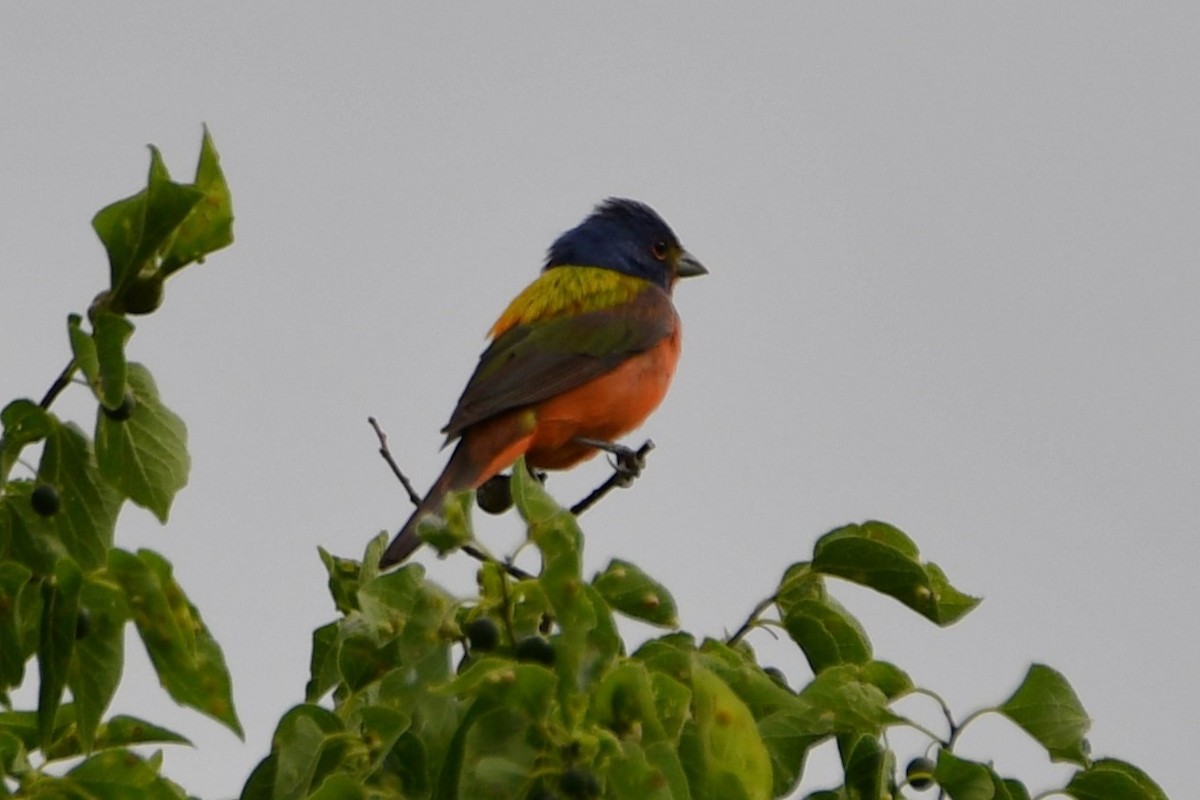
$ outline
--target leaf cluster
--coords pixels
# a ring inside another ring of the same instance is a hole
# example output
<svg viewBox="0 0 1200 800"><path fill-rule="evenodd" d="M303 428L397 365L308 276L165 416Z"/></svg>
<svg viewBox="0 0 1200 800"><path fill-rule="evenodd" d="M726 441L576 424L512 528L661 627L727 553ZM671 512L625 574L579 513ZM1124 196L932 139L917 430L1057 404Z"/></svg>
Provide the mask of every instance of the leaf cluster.
<svg viewBox="0 0 1200 800"><path fill-rule="evenodd" d="M163 557L149 550L130 552L114 545L117 517L126 501L145 508L165 524L175 495L187 482L189 463L185 423L164 404L149 369L127 359L126 348L135 328L128 315L152 312L161 303L165 278L233 241L230 196L213 143L205 131L195 179L185 184L172 181L157 150L152 148L147 188L98 212L92 223L108 254L110 281L84 316L72 313L66 321L71 360L42 400L16 399L0 410L0 704L0 794L33 797L183 796L180 789L159 775L160 757L143 758L127 748L148 743L187 743L184 737L145 721L126 716L104 717L122 675L126 626L133 624L167 693L178 702L202 712L242 734L232 702L230 679L220 649ZM91 434L51 411L53 402L77 377L97 402ZM15 710L8 694L27 680L30 662L37 662L37 708ZM47 771L48 764L82 757L64 776ZM26 452L41 450L36 466L26 461Z"/></svg>
<svg viewBox="0 0 1200 800"><path fill-rule="evenodd" d="M985 711L1003 714L1046 748L1049 757L1081 767L1061 793L1082 800L1098 797L1163 798L1161 790L1133 766L1111 759L1091 762L1086 751L1087 716L1062 675L1036 664L1010 698L957 724L947 708L952 733L944 739L893 710L895 700L921 690L901 668L876 658L861 624L826 591L830 577L852 581L893 597L937 625L951 625L980 601L955 589L936 565L924 562L911 539L893 526L874 521L833 530L816 543L812 559L787 568L774 594L725 642L677 631L675 604L666 588L629 562L615 561L589 581L581 573L582 536L576 520L518 465L510 490L543 566L535 577L514 579L501 563L486 562L478 572L478 596L459 600L428 580L417 563L383 575L375 567L387 539L383 533L370 544L361 563L322 553L339 618L316 631L306 701L283 716L270 751L246 784L242 800L317 798L517 799L760 800L791 795L801 787L807 754L832 740L842 756L844 783L806 795L811 800L901 798L918 789L900 771L886 731L904 725L926 732L937 755L920 787L935 784L954 800L1028 800L1030 794L1017 779L999 777L989 765L956 756L954 747L969 721ZM761 666L744 636L762 625L784 628L813 670L807 683L795 689L777 671ZM445 552L471 541L470 496L453 496L442 519L423 523L421 534ZM628 653L614 619L620 614L671 630ZM1117 784L1136 788L1106 795Z"/></svg>

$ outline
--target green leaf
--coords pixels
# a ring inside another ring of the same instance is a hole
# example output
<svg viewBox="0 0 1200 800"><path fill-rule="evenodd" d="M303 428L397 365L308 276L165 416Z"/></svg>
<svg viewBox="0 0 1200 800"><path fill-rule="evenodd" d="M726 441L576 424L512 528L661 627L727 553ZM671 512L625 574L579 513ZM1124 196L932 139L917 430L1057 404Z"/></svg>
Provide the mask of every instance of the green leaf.
<svg viewBox="0 0 1200 800"><path fill-rule="evenodd" d="M545 490L540 481L530 474L522 457L513 465L510 483L511 495L520 515L530 528L530 538L533 538L533 526L558 516L564 511Z"/></svg>
<svg viewBox="0 0 1200 800"><path fill-rule="evenodd" d="M67 554L59 537L55 524L58 513L50 517L40 516L32 506L32 493L36 485L33 481L22 480L8 483L0 494L0 551L13 562L22 564L40 578L51 573L57 560Z"/></svg>
<svg viewBox="0 0 1200 800"><path fill-rule="evenodd" d="M123 403L126 394L129 366L126 361L125 346L134 331L134 326L123 316L101 309L95 313L93 323L94 331L93 338L96 350L99 382L97 396L103 406L109 409L116 409Z"/></svg>
<svg viewBox="0 0 1200 800"><path fill-rule="evenodd" d="M74 732L56 742L46 753L46 757L51 760L73 757L85 753L140 744L169 744L192 745L189 740L176 732L132 716L118 715L106 721L95 729L93 742L87 745L83 744Z"/></svg>
<svg viewBox="0 0 1200 800"><path fill-rule="evenodd" d="M56 487L61 498L61 508L52 518L54 537L62 552L75 560L83 570L91 570L101 565L112 542L116 518L121 502L120 496L102 477L89 441L72 423L55 423L46 441L38 471L39 481Z"/></svg>
<svg viewBox="0 0 1200 800"><path fill-rule="evenodd" d="M20 740L25 750L31 751L39 747L40 738L38 713L34 711L0 711L0 731L14 736ZM54 729L50 739L56 740L65 734L74 724L73 706L69 703L60 705L54 724Z"/></svg>
<svg viewBox="0 0 1200 800"><path fill-rule="evenodd" d="M651 742L667 740L667 735L658 717L656 704L649 673L643 664L633 661L625 661L611 670L593 691L589 715L595 723L601 725L620 737L632 737L639 741Z"/></svg>
<svg viewBox="0 0 1200 800"><path fill-rule="evenodd" d="M38 708L39 743L43 750L51 744L57 715L66 683L69 664L74 650L79 598L83 578L77 565L70 558L62 558L56 566L53 577L42 584L43 608L38 656L39 679Z"/></svg>
<svg viewBox="0 0 1200 800"><path fill-rule="evenodd" d="M377 638L396 637L396 655L401 663L425 680L439 680L449 673L449 640L442 630L452 622L453 602L447 593L435 584L425 580L423 567L417 564L409 564L398 570L378 576L362 584L357 596L362 613Z"/></svg>
<svg viewBox="0 0 1200 800"><path fill-rule="evenodd" d="M867 663L872 657L871 644L861 624L833 598L828 595L822 576L813 572L807 562L791 566L785 574L776 595L776 604L783 624L789 636L803 651L814 673L839 664Z"/></svg>
<svg viewBox="0 0 1200 800"><path fill-rule="evenodd" d="M294 707L284 714L277 727L272 740L272 752L275 757L274 797L281 800L306 797L318 775L322 751L331 741L344 735L344 725L337 715L318 706L306 704Z"/></svg>
<svg viewBox="0 0 1200 800"><path fill-rule="evenodd" d="M343 773L335 773L327 776L316 789L307 795L307 800L365 800L368 796L367 791L362 784L362 780Z"/></svg>
<svg viewBox="0 0 1200 800"><path fill-rule="evenodd" d="M608 604L623 614L658 626L674 628L678 626L677 608L673 598L663 585L651 578L637 566L627 561L613 559L603 573L598 573L593 579L592 584Z"/></svg>
<svg viewBox="0 0 1200 800"><path fill-rule="evenodd" d="M233 220L231 195L220 166L219 157L206 126L204 133L193 187L202 193L202 199L180 225L170 248L163 256L161 270L167 276L192 262L202 262L206 255L229 245L233 240L232 226Z"/></svg>
<svg viewBox="0 0 1200 800"><path fill-rule="evenodd" d="M679 766L676 785L672 786L671 766L667 773L649 758L647 753L639 745L625 740L604 771L604 776L607 787L607 796L623 800L675 800L678 796L674 790L681 787L686 791L686 779Z"/></svg>
<svg viewBox="0 0 1200 800"><path fill-rule="evenodd" d="M744 645L736 648L709 638L703 642L696 662L713 671L732 689L747 706L757 720L781 710L801 711L805 705L793 691L781 685L760 667L749 650Z"/></svg>
<svg viewBox="0 0 1200 800"><path fill-rule="evenodd" d="M121 422L102 413L98 414L96 437L97 456L101 473L114 486L136 503L152 511L161 522L166 522L174 496L187 483L190 461L186 447L186 429L183 421L161 403L155 384L148 370L139 364L130 363L128 373L129 385L137 400L130 418Z"/></svg>
<svg viewBox="0 0 1200 800"><path fill-rule="evenodd" d="M1031 800L1031 796L1027 788L1019 781L1015 779L1002 779L1000 783L1003 790L1007 792L1011 800ZM1003 797L999 789L997 791L997 797Z"/></svg>
<svg viewBox="0 0 1200 800"><path fill-rule="evenodd" d="M904 718L893 713L888 707L888 695L871 681L875 675L870 669L853 665L844 665L827 669L815 677L799 694L800 699L810 704L816 712L813 716L814 732L878 735L884 727L904 722Z"/></svg>
<svg viewBox="0 0 1200 800"><path fill-rule="evenodd" d="M31 770L27 749L20 738L7 731L0 730L0 776L9 776L18 777ZM3 781L0 781L0 797L6 797L10 796Z"/></svg>
<svg viewBox="0 0 1200 800"><path fill-rule="evenodd" d="M458 549L472 540L473 532L471 518L474 490L450 491L444 499L440 514L427 514L418 522L417 533L421 540L432 547L440 555L445 555Z"/></svg>
<svg viewBox="0 0 1200 800"><path fill-rule="evenodd" d="M132 751L124 749L111 749L99 753L85 760L66 775L84 790L87 797L97 800L185 800L186 796L182 790L158 774L158 759L144 760Z"/></svg>
<svg viewBox="0 0 1200 800"><path fill-rule="evenodd" d="M988 765L960 758L945 750L940 750L933 778L951 800L1028 800L1028 793L1020 782L1002 780Z"/></svg>
<svg viewBox="0 0 1200 800"><path fill-rule="evenodd" d="M315 703L337 684L340 676L337 660L339 650L338 645L339 623L333 622L315 629L312 636L313 642L310 660L310 678L305 690L305 700L309 703Z"/></svg>
<svg viewBox="0 0 1200 800"><path fill-rule="evenodd" d="M537 579L551 605L560 633L554 638L555 668L559 676L559 701L570 726L581 720L588 704L587 689L601 671L592 657L601 652L596 645L609 637L603 636L598 640L591 635L601 626L611 625L611 621L606 621L607 609L603 601L599 612L592 599L599 596L583 579L581 555L582 535L574 515L557 505L538 481L529 474L522 459L517 461L512 470L511 489L515 504L526 523L528 537L542 554L543 568Z"/></svg>
<svg viewBox="0 0 1200 800"><path fill-rule="evenodd" d="M337 648L337 665L341 681L350 691L357 692L378 681L394 667L397 660L395 640L391 638L381 646L361 616L356 615L343 623L339 631L339 642Z"/></svg>
<svg viewBox="0 0 1200 800"><path fill-rule="evenodd" d="M890 796L889 783L894 758L874 736L851 734L839 738L839 746L842 756L847 796L850 800L872 800Z"/></svg>
<svg viewBox="0 0 1200 800"><path fill-rule="evenodd" d="M529 742L530 716L516 705L499 705L486 701L478 701L486 710L471 719L463 741L462 769L458 777L458 798L520 798L528 791L538 751Z"/></svg>
<svg viewBox="0 0 1200 800"><path fill-rule="evenodd" d="M765 800L772 796L772 777L770 756L762 740L751 712L730 687L713 672L699 665L693 665L691 682L693 696L692 711L700 748L705 764L705 772L712 786L728 786L751 800Z"/></svg>
<svg viewBox="0 0 1200 800"><path fill-rule="evenodd" d="M775 797L789 796L796 788L802 776L807 752L826 738L824 734L813 734L810 716L789 710L781 710L757 720L759 733L770 755L773 773L773 792Z"/></svg>
<svg viewBox="0 0 1200 800"><path fill-rule="evenodd" d="M663 781L670 792L669 796L674 800L692 800L692 796L687 780L687 775L681 762L679 752L674 744L665 741L649 744L644 748L647 761L656 768Z"/></svg>
<svg viewBox="0 0 1200 800"><path fill-rule="evenodd" d="M357 601L357 594L360 583L359 575L362 565L357 561L336 556L319 547L318 552L328 574L328 587L337 609L341 614L345 615L358 608Z"/></svg>
<svg viewBox="0 0 1200 800"><path fill-rule="evenodd" d="M1096 761L1086 768L1075 773L1064 791L1078 800L1167 800L1167 796L1160 786L1138 767L1118 759L1107 758Z"/></svg>
<svg viewBox="0 0 1200 800"><path fill-rule="evenodd" d="M116 297L136 277L157 271L157 256L168 248L179 227L197 205L204 200L204 191L172 182L157 148L151 146L151 162L146 189L130 197L107 206L96 214L92 223L108 254L110 265L110 286Z"/></svg>
<svg viewBox="0 0 1200 800"><path fill-rule="evenodd" d="M0 439L0 481L6 480L12 467L16 462L20 450L26 445L46 438L53 429L54 421L48 413L33 401L26 399L18 399L11 402L0 411L0 422L3 426L3 435Z"/></svg>
<svg viewBox="0 0 1200 800"><path fill-rule="evenodd" d="M402 735L410 728L412 721L411 715L402 711L382 706L366 706L359 713L359 729L362 740L368 744L372 772L381 768L384 762Z"/></svg>
<svg viewBox="0 0 1200 800"><path fill-rule="evenodd" d="M1032 664L1019 688L997 710L1026 731L1046 749L1053 761L1065 761L1082 766L1088 765L1087 749L1084 737L1090 726L1090 721L1073 689L1062 674L1043 664Z"/></svg>
<svg viewBox="0 0 1200 800"><path fill-rule="evenodd" d="M379 637L387 637L399 635L409 622L424 589L425 568L417 563L410 563L393 572L380 575L362 585L358 590L356 600L364 618Z"/></svg>
<svg viewBox="0 0 1200 800"><path fill-rule="evenodd" d="M125 627L130 615L121 591L110 582L95 574L85 576L80 595L80 613L87 622L85 630L77 625L75 647L68 674L68 682L75 705L78 740L83 752L90 752L102 715L110 703L120 681L123 667L123 651ZM135 742L121 740L107 746L130 744Z"/></svg>
<svg viewBox="0 0 1200 800"><path fill-rule="evenodd" d="M0 693L20 685L24 676L25 660L24 634L25 622L22 618L20 598L22 594L30 584L32 573L25 565L11 561L2 561L0 565Z"/></svg>
<svg viewBox="0 0 1200 800"><path fill-rule="evenodd" d="M859 525L848 525L833 531L820 538L815 546L812 567L816 572L843 578L891 596L937 624L944 626L952 624L976 606L981 600L962 593L948 583L943 572L934 563L922 564L915 544L902 532L884 522L869 521Z"/></svg>
<svg viewBox="0 0 1200 800"><path fill-rule="evenodd" d="M881 661L872 661L860 666L858 671L862 680L877 687L890 702L914 690L914 685L907 673L889 662Z"/></svg>
<svg viewBox="0 0 1200 800"><path fill-rule="evenodd" d="M108 555L108 572L121 586L135 623L162 685L176 702L195 709L223 723L239 736L243 734L233 706L229 674L221 651L196 610L172 576L170 566L161 556L148 550L140 550L136 556L114 547Z"/></svg>
<svg viewBox="0 0 1200 800"><path fill-rule="evenodd" d="M86 380L98 397L100 393L100 366L96 343L93 337L81 329L82 317L77 314L69 314L68 319L68 333L75 364L84 374Z"/></svg>

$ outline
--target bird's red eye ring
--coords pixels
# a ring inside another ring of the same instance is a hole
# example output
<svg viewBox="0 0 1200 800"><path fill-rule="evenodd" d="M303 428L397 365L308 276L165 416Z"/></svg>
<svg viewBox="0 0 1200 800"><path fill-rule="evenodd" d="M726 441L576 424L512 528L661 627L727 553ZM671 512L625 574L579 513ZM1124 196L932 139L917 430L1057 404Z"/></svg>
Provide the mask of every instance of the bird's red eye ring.
<svg viewBox="0 0 1200 800"><path fill-rule="evenodd" d="M669 247L667 242L663 240L656 240L651 248L651 252L654 258L660 261L665 261L669 252Z"/></svg>

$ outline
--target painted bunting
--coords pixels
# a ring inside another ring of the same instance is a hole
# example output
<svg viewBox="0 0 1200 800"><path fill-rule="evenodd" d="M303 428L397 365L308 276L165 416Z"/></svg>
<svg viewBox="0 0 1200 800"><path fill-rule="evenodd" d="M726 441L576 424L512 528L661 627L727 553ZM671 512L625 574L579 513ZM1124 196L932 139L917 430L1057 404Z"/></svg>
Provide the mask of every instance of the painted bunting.
<svg viewBox="0 0 1200 800"><path fill-rule="evenodd" d="M530 468L563 469L581 462L639 426L665 397L680 354L681 323L670 297L677 279L707 274L706 268L686 251L665 221L651 208L634 200L611 198L600 204L582 223L561 235L549 248L542 274L511 302L489 331L490 345L485 349L443 432L458 443L446 467L381 557L381 568L402 562L421 543L415 529L422 516L439 511L447 492L477 487L524 456Z"/></svg>

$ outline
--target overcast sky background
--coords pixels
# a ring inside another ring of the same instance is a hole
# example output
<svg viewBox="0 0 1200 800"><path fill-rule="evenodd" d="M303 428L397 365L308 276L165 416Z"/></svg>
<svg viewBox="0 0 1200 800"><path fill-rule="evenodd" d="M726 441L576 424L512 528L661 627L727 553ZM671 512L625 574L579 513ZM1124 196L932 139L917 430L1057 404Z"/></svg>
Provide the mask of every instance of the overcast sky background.
<svg viewBox="0 0 1200 800"><path fill-rule="evenodd" d="M846 522L880 517L906 530L959 588L987 599L965 621L941 631L887 599L840 584L833 591L864 622L878 652L965 713L1008 696L1032 660L1063 670L1093 717L1092 751L1138 763L1178 799L1193 791L1200 615L1196 599L1200 309L1200 5L1127 3L640 5L303 6L290 4L6 4L0 14L0 398L42 395L68 357L65 321L105 285L108 263L88 223L97 209L144 186L148 142L159 144L176 179L191 179L204 122L210 126L234 195L236 245L171 279L161 313L140 320L129 352L152 369L165 401L188 422L194 470L165 530L137 508L122 514L118 543L162 551L226 652L247 741L165 699L135 642L115 709L171 725L199 745L167 752L165 772L202 797L233 797L266 749L277 718L304 695L311 631L334 616L316 546L357 558L372 534L403 521L409 506L378 456L366 416L379 417L402 464L424 489L443 463L439 433L503 305L537 273L546 246L606 195L637 197L658 209L712 275L677 287L685 353L670 396L641 432L658 443L644 478L585 517L589 573L616 556L634 560L673 589L687 630L718 636L734 628L821 533ZM962 750L1042 789L1064 776L1000 719L983 719ZM750 642L799 684L807 678L799 651L759 631ZM569 504L607 475L599 461L551 481L551 491ZM475 568L466 558L442 562L419 556L448 587L469 591ZM499 550L518 540L515 521L483 519L480 535ZM77 388L54 408L90 420L89 398ZM815 759L810 790L831 777L829 752ZM902 708L935 725L935 709L915 702Z"/></svg>

